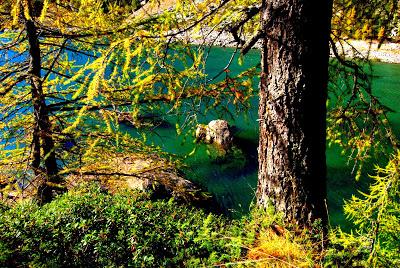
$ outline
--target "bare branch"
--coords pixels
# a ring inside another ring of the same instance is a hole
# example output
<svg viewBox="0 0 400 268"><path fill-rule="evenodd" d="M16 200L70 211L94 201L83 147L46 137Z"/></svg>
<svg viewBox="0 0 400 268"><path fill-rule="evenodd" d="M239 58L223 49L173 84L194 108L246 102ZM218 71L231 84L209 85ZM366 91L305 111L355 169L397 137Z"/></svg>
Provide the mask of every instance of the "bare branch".
<svg viewBox="0 0 400 268"><path fill-rule="evenodd" d="M12 48L16 46L25 40L26 40L26 37L23 37L21 40L20 37L21 37L23 32L25 31L23 30L21 30L16 38L11 43L4 46L2 46L1 45L0 50L7 50Z"/></svg>
<svg viewBox="0 0 400 268"><path fill-rule="evenodd" d="M238 34L239 29L247 22L257 15L260 12L261 6L250 6L252 7L248 7L243 10L244 14L244 17L239 21L235 24L230 27L229 28L228 30L232 35L234 39L237 43L241 45L245 44L245 41L240 38Z"/></svg>
<svg viewBox="0 0 400 268"><path fill-rule="evenodd" d="M65 46L68 40L69 39L65 39L60 47L60 48L58 52L50 66L47 72L43 78L42 81L46 81L47 78L53 70L54 66L61 54L64 49Z"/></svg>
<svg viewBox="0 0 400 268"><path fill-rule="evenodd" d="M142 37L150 38L173 37L189 31L208 18L214 14L221 8L227 4L231 0L223 0L219 5L219 6L213 9L208 13L203 16L192 24L185 28L175 32L163 35L155 35L151 36L149 35L145 35Z"/></svg>
<svg viewBox="0 0 400 268"><path fill-rule="evenodd" d="M263 37L264 33L264 31L260 29L260 30L255 33L243 46L241 49L241 53L244 55L248 53L248 52L255 44L259 39Z"/></svg>

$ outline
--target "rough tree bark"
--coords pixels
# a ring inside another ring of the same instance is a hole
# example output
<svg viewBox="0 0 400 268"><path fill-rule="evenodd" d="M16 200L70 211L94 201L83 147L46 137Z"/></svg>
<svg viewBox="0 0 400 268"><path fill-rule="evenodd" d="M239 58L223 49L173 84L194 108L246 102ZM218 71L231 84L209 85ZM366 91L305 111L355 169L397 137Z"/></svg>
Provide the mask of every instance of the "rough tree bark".
<svg viewBox="0 0 400 268"><path fill-rule="evenodd" d="M262 15L262 24L264 28L264 36L262 54L262 70L260 88L259 121L260 130L259 151L259 169L257 195L257 204L264 207L272 204L278 211L283 212L286 221L309 227L315 219L320 218L325 223L328 216L325 208L326 188L326 164L325 160L326 124L326 107L328 72L330 23L332 6L332 0L263 0Z"/></svg>

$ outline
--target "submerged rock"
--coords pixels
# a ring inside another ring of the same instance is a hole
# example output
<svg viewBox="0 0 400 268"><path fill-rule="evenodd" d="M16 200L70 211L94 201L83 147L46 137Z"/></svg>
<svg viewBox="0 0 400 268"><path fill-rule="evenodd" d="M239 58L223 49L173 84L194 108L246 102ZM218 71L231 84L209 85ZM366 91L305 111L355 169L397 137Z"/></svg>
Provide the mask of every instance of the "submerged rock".
<svg viewBox="0 0 400 268"><path fill-rule="evenodd" d="M122 112L118 114L118 123L123 124L137 128L151 127L172 128L171 124L167 121L162 119L160 115L154 114L147 114L141 115L134 117L128 112Z"/></svg>
<svg viewBox="0 0 400 268"><path fill-rule="evenodd" d="M232 146L233 136L231 130L230 132L230 127L227 121L219 119L210 121L208 125L198 125L196 131L195 136L196 134L196 140L204 142L208 144L214 144L223 148L224 149L228 149Z"/></svg>
<svg viewBox="0 0 400 268"><path fill-rule="evenodd" d="M135 121L130 113L126 112L122 112L124 113L119 113L118 116L118 123L121 123L134 125L135 123Z"/></svg>

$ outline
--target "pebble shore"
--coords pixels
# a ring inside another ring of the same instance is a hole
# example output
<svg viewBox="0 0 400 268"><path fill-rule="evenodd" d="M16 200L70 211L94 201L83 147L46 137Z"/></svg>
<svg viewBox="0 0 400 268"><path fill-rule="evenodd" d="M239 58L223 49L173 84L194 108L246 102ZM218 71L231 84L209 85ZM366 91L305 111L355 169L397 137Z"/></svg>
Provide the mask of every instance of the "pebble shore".
<svg viewBox="0 0 400 268"><path fill-rule="evenodd" d="M400 64L400 43L383 43L379 48L379 42L375 41L351 40L343 44L344 54L350 57L360 56L367 57L369 53L369 59L389 63L395 63ZM338 43L336 47L340 47Z"/></svg>
<svg viewBox="0 0 400 268"><path fill-rule="evenodd" d="M341 43L336 43L337 50L340 54L350 58L357 57L365 57L369 56L371 60L389 63L395 63L400 64L400 43L384 43L378 48L379 43L376 41L352 40L348 40ZM195 36L193 36L189 33L179 37L185 39L192 44L201 45L208 44L206 45L225 47L237 47L230 33L224 32L208 31L204 30L203 32L199 33ZM261 42L257 42L253 48L261 48ZM330 53L333 57L333 52Z"/></svg>

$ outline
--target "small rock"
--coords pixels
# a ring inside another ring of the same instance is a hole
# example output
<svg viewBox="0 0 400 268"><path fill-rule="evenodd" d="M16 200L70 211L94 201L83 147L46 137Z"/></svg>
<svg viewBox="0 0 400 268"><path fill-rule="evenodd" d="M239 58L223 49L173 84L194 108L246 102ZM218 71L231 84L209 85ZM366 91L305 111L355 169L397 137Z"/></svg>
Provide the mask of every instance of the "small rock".
<svg viewBox="0 0 400 268"><path fill-rule="evenodd" d="M224 149L228 149L232 145L233 137L229 125L227 121L218 119L219 120L214 120L210 121L208 125L198 125L196 132L196 141L202 141L208 144L214 144L219 146Z"/></svg>

